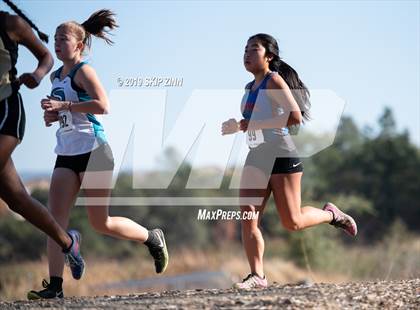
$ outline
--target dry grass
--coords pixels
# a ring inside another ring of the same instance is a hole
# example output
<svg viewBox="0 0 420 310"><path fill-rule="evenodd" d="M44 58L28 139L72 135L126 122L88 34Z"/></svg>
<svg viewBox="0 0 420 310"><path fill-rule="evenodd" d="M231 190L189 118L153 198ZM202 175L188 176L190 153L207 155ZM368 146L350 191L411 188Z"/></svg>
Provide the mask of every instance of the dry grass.
<svg viewBox="0 0 420 310"><path fill-rule="evenodd" d="M241 247L237 246L233 250L232 247L207 252L181 249L171 254L169 266L164 275L155 275L153 263L150 257L139 254L139 257L122 260L103 260L91 258L87 258L87 271L82 281L76 281L72 279L69 270L65 267L64 280L65 296L80 296L109 295L139 292L139 289L98 289L98 287L107 284L123 281L144 279L145 278L174 276L199 271L218 271L224 272L232 283L241 279L250 271ZM41 289L41 280L48 277L47 259L35 262L15 263L0 267L1 278L0 283L0 299L7 300L25 299L28 291L32 289ZM269 257L265 262L265 268L270 282L289 283L310 279L308 272L297 267L292 263ZM345 281L344 277L333 277L317 274L315 280L326 282ZM168 289L168 287L155 287L146 290L161 290Z"/></svg>
<svg viewBox="0 0 420 310"><path fill-rule="evenodd" d="M241 245L225 245L219 248L203 250L181 249L171 252L170 261L167 271L162 275L155 275L152 259L145 251L140 252L135 258L120 260L105 260L91 257L87 258L87 271L82 281L72 280L69 270L65 269L64 280L64 287L66 296L86 296L137 293L143 291L162 291L160 290L191 288L194 284L183 287L164 285L149 287L144 289L134 288L106 289L99 287L104 285L122 281L139 280L147 278L163 278L195 272L216 271L225 275L224 282L219 287L224 288L241 279L249 273L248 264ZM280 258L277 252L264 258L264 268L269 281L283 284L303 281L339 283L350 281L403 279L420 277L420 238L411 239L391 238L373 247L358 247L337 249L335 260L329 256L332 265L323 271L311 270L311 262L304 268L300 268L291 262ZM48 270L46 258L36 262L14 263L0 266L0 300L7 300L25 299L28 291L32 289L41 289L41 280L48 277ZM273 246L277 250L285 248L274 241L268 243L267 253L273 253ZM217 287L214 283L208 287Z"/></svg>

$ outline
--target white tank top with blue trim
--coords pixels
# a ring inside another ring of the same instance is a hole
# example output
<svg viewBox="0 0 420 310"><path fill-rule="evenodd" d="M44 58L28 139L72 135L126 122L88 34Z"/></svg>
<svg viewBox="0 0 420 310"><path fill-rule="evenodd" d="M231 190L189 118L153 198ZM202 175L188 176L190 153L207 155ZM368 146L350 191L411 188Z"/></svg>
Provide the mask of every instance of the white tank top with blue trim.
<svg viewBox="0 0 420 310"><path fill-rule="evenodd" d="M65 111L59 111L59 127L56 133L57 140L57 144L55 148L55 153L59 155L69 156L87 153L92 151L102 144L107 142L102 125L98 120L96 116L90 113L84 113ZM69 73L60 81L60 75L63 67L59 68L55 73L52 83L52 87L51 96L63 101L81 102L91 100L88 94L74 83L74 77L78 69L83 66L87 62L81 62L73 67Z"/></svg>

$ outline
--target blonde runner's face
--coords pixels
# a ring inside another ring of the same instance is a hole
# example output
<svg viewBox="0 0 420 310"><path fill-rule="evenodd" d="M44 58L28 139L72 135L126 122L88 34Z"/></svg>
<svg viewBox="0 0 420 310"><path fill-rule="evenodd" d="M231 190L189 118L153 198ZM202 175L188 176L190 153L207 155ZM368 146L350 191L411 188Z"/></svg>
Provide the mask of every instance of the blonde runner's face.
<svg viewBox="0 0 420 310"><path fill-rule="evenodd" d="M55 48L55 52L58 59L62 61L71 60L76 59L74 58L80 57L83 46L82 42L77 40L76 38L68 28L69 27L58 27L54 36L55 42L54 46Z"/></svg>

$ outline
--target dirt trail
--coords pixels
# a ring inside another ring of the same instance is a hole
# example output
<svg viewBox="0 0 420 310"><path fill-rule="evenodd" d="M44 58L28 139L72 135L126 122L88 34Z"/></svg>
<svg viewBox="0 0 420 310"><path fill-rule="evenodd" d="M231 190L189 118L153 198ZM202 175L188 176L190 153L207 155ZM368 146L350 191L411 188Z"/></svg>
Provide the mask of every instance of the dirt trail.
<svg viewBox="0 0 420 310"><path fill-rule="evenodd" d="M285 309L420 309L420 278L412 280L369 282L359 282L339 284L324 284L280 285L275 283L267 289L249 291L223 290L217 289L203 290L170 291L158 293L147 293L111 296L83 297L76 297L53 301L30 301L0 302L0 309L38 309L42 308L73 309L95 308L100 309L216 309L274 309L278 308Z"/></svg>

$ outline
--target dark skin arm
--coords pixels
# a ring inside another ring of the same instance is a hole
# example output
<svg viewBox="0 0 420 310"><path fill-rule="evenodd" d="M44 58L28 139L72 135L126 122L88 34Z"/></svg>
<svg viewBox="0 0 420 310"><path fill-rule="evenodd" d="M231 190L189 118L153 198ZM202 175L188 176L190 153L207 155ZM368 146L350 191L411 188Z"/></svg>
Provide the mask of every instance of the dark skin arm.
<svg viewBox="0 0 420 310"><path fill-rule="evenodd" d="M38 61L38 67L31 73L24 73L18 78L20 86L22 84L31 89L37 87L42 79L51 69L53 65L53 59L47 48L42 43L35 35L31 28L21 17L13 15L8 15L6 22L6 32L12 40L26 47L35 57Z"/></svg>

